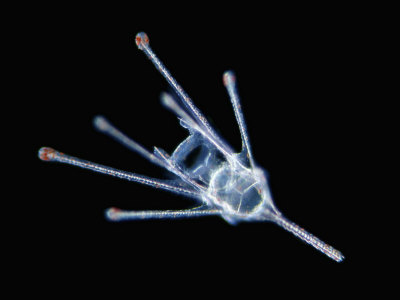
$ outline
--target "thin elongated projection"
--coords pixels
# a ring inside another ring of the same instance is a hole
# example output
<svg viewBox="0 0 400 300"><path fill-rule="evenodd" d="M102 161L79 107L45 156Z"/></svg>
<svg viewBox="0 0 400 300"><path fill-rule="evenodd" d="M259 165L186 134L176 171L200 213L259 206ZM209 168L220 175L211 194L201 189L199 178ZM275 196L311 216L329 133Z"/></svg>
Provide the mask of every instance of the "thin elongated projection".
<svg viewBox="0 0 400 300"><path fill-rule="evenodd" d="M106 211L106 217L111 221L117 221L155 219L188 218L215 215L220 216L232 225L242 221L270 221L290 232L337 262L343 261L344 257L340 252L284 217L274 204L270 192L265 173L255 162L252 153L246 126L239 99L236 86L236 77L232 71L226 71L223 75L223 81L231 101L242 139L242 150L236 154L229 145L219 136L183 89L171 75L149 46L149 37L142 32L137 34L136 41L138 48L144 52L157 69L165 78L178 97L165 93L161 95L162 104L177 115L181 125L189 131L188 137L178 145L174 152L170 155L160 148L154 147L153 153L131 139L121 132L102 116L96 116L93 123L96 129L114 139L131 150L138 153L151 162L169 171L176 177L172 180L157 179L116 169L64 154L48 147L44 147L39 150L39 158L45 161L52 161L71 165L169 191L195 199L201 204L191 209L158 211L127 211L112 207ZM195 151L199 151L193 162L189 163L187 158Z"/></svg>

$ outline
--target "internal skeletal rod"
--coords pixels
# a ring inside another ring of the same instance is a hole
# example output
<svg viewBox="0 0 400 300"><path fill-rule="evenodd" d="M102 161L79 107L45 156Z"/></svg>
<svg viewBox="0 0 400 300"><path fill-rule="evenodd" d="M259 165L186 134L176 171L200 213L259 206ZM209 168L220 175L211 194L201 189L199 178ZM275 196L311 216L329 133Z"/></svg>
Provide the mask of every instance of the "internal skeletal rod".
<svg viewBox="0 0 400 300"><path fill-rule="evenodd" d="M111 124L108 120L101 116L96 116L94 120L94 125L98 130L114 139L129 149L138 153L150 161L168 170L182 179L189 184L195 187L199 190L204 190L204 188L194 181L189 178L180 170L175 166L171 162L168 155L161 149L154 147L154 151L155 155L147 150L139 144L124 134Z"/></svg>
<svg viewBox="0 0 400 300"><path fill-rule="evenodd" d="M237 122L240 130L242 142L242 146L243 150L247 152L247 156L249 160L252 167L254 167L254 160L253 158L250 144L246 126L244 119L236 86L236 77L232 71L226 71L223 76L223 82L228 92L234 111Z"/></svg>
<svg viewBox="0 0 400 300"><path fill-rule="evenodd" d="M200 208L180 210L169 210L143 211L131 211L123 210L116 208L110 208L106 211L106 215L109 220L116 221L144 220L145 219L156 219L179 218L187 218L209 216L216 215L220 215L222 211L215 209L202 209Z"/></svg>
<svg viewBox="0 0 400 300"><path fill-rule="evenodd" d="M190 190L183 187L172 185L163 180L156 179L133 173L120 170L85 160L62 153L51 148L46 147L42 147L39 151L38 155L41 160L46 161L50 161L62 163L79 167L103 174L109 175L123 179L140 183L146 185L166 190L198 199L199 193L194 190Z"/></svg>
<svg viewBox="0 0 400 300"><path fill-rule="evenodd" d="M175 100L172 96L166 93L161 93L161 101L164 106L175 113L178 117L192 129L198 132L206 139L218 149L227 159L232 158L230 152L227 152L226 147L223 147L219 141L214 139L209 133L205 131L204 127L200 127L193 118L186 113L182 108Z"/></svg>
<svg viewBox="0 0 400 300"><path fill-rule="evenodd" d="M169 84L174 90L184 103L200 126L206 130L217 143L225 150L221 151L228 156L232 156L233 152L221 139L218 135L212 128L209 124L204 116L196 106L195 106L190 98L183 89L173 77L168 70L155 54L150 47L149 43L149 39L146 33L141 32L136 35L136 43L139 49L142 50L154 65L158 71L162 74Z"/></svg>
<svg viewBox="0 0 400 300"><path fill-rule="evenodd" d="M102 116L95 116L93 123L96 129L114 139L118 142L122 144L129 149L138 153L147 159L151 162L165 168L167 168L164 162L152 153L147 150L142 146L127 136L115 127L106 119Z"/></svg>
<svg viewBox="0 0 400 300"><path fill-rule="evenodd" d="M273 217L272 221L289 232L290 232L297 237L315 248L337 262L341 262L345 258L343 254L339 251L324 242L315 236L299 226L293 222L287 219L281 215L277 215Z"/></svg>

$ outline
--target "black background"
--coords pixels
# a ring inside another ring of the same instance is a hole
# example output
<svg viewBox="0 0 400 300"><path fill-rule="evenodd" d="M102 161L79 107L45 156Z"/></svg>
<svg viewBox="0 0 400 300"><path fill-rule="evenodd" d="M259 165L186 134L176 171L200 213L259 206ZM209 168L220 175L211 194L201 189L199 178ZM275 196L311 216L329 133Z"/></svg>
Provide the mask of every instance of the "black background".
<svg viewBox="0 0 400 300"><path fill-rule="evenodd" d="M354 11L321 9L316 13L304 8L267 9L255 8L234 14L212 8L197 16L195 7L174 15L163 14L163 7L157 8L158 15L139 9L109 11L107 7L73 8L64 7L39 14L26 29L23 39L25 92L29 95L30 102L24 106L27 134L32 185L29 189L30 200L19 202L28 216L14 222L26 224L21 248L29 263L25 270L32 276L41 269L40 281L73 294L76 287L85 287L94 278L93 290L122 290L135 294L140 289L174 294L185 287L207 294L214 288L230 291L237 289L253 297L253 291L265 296L273 289L286 296L293 290L313 293L313 285L330 292L341 291L354 284L353 276L360 276L360 266L365 259L358 241L360 230L356 212L361 202L357 197L359 187L356 172L361 159L358 150L362 128L362 100L358 94L363 85L360 76L363 72L365 24L354 20ZM156 145L171 153L187 134L172 114L160 105L159 94L169 89L166 82L135 44L134 37L139 30L149 34L151 47L218 131L236 149L240 149L240 135L227 94L222 83L222 73L229 68L236 72L241 101L256 162L268 171L272 194L276 205L287 217L342 252L347 258L339 265L275 225L268 223L242 223L234 227L217 217L196 219L111 223L104 219L104 210L111 206L135 210L188 208L194 205L193 201L173 194L68 166L42 162L36 157L40 146L49 146L71 155L124 170L161 178L166 175L163 171L94 130L91 122L95 115L102 114L128 135L149 149ZM27 191L22 188L15 194L21 198ZM42 284L34 288L43 293Z"/></svg>

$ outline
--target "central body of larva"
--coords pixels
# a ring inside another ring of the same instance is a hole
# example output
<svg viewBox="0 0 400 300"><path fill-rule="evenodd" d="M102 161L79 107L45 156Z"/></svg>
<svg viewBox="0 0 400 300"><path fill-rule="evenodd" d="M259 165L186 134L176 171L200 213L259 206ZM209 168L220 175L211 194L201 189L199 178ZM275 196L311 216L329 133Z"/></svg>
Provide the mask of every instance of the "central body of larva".
<svg viewBox="0 0 400 300"><path fill-rule="evenodd" d="M215 173L211 179L208 192L209 191L210 195L215 195L216 199L216 204L233 213L250 215L263 201L259 184L255 181L253 176L251 176L247 170L242 170L238 171L233 169L229 164L225 163Z"/></svg>
<svg viewBox="0 0 400 300"><path fill-rule="evenodd" d="M268 201L269 197L268 187L265 184L264 180L257 179L264 179L263 171L259 169L254 170L262 176L255 176L252 170L244 167L234 168L228 162L224 162L211 176L208 189L207 194L212 196L211 200L213 204L224 211L223 217L230 223L235 223L241 220L257 219L261 213L268 211L270 213L275 213L275 209L271 201Z"/></svg>
<svg viewBox="0 0 400 300"><path fill-rule="evenodd" d="M255 181L253 177L245 170L237 171L232 169L226 162L222 167L217 170L211 179L209 187L209 194L215 196L215 204L223 208L225 212L229 212L233 214L245 215L250 216L263 202L261 191L261 187L259 183Z"/></svg>

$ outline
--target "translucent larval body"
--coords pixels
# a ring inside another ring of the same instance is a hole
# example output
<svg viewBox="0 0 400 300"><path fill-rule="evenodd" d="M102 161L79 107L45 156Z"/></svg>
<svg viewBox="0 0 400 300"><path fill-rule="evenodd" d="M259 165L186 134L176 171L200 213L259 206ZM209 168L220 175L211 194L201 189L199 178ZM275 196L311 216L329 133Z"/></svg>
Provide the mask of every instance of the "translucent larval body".
<svg viewBox="0 0 400 300"><path fill-rule="evenodd" d="M239 171L232 170L232 168L227 164L223 164L215 173L210 184L210 188L209 193L214 196L215 202L216 205L221 207L227 213L223 215L225 219L231 223L235 222L238 218L231 218L230 215L233 214L241 215L243 219L255 219L267 211L270 213L276 213L276 209L274 207L272 202L266 193L268 193L263 187L262 183L257 180L255 180L253 174L243 170Z"/></svg>
<svg viewBox="0 0 400 300"><path fill-rule="evenodd" d="M176 177L172 180L156 179L141 175L112 168L64 154L53 149L44 147L39 150L39 157L45 161L54 161L72 165L166 190L193 198L197 200L202 204L191 209L170 211L126 211L112 207L106 211L106 217L112 221L135 220L142 219L196 217L211 215L217 215L222 217L231 224L235 224L241 221L270 221L275 223L338 262L342 261L344 257L339 251L328 245L284 217L274 205L269 189L265 173L254 161L236 87L236 79L232 71L225 72L223 76L223 82L229 94L242 139L242 150L236 154L227 143L223 141L209 124L203 115L150 48L148 36L144 33L139 33L136 37L136 43L139 49L144 52L174 90L179 99L174 99L170 94L162 93L161 98L163 105L175 113L178 117L181 125L189 131L189 136L177 146L174 152L170 155L160 148L154 147L153 154L136 142L126 136L101 116L97 116L94 120L95 128L108 135L132 150L138 153L153 163L169 171Z"/></svg>

